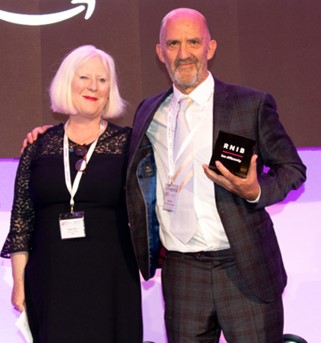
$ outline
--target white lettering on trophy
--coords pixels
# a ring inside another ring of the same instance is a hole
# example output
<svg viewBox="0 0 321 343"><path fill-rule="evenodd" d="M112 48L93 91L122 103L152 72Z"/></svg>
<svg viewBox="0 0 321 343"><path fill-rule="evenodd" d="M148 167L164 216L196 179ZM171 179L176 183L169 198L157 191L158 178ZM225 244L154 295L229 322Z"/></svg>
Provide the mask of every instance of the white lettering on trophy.
<svg viewBox="0 0 321 343"><path fill-rule="evenodd" d="M224 143L223 148L224 149L228 150L228 151L236 153L243 154L245 153L245 149L242 147L237 146L232 144Z"/></svg>

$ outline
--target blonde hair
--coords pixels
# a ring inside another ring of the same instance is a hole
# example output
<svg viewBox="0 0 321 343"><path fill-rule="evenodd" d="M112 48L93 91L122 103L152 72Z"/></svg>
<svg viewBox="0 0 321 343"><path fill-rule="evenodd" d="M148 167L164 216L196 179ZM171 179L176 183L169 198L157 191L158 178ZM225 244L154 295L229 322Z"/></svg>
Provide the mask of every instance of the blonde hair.
<svg viewBox="0 0 321 343"><path fill-rule="evenodd" d="M66 56L62 62L51 83L49 92L51 103L51 109L56 112L67 114L75 114L76 112L73 104L71 92L71 84L75 73L79 66L90 59L98 56L106 69L109 79L110 87L109 100L106 105L102 114L102 117L107 118L117 117L123 112L126 106L126 101L121 97L119 92L114 60L110 55L92 45L85 45L77 48L72 51Z"/></svg>

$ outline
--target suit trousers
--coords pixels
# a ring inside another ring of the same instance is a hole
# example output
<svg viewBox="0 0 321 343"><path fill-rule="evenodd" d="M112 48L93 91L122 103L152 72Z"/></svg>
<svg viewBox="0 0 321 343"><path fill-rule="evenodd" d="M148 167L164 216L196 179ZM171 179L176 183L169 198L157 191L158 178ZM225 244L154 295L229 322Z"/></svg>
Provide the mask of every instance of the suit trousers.
<svg viewBox="0 0 321 343"><path fill-rule="evenodd" d="M227 343L283 343L283 304L281 295L272 302L265 302L257 298L248 288L241 278L230 250L221 250L223 251L191 253L167 252L162 269L162 277L163 293L165 304L165 320L168 343L218 343L222 330Z"/></svg>

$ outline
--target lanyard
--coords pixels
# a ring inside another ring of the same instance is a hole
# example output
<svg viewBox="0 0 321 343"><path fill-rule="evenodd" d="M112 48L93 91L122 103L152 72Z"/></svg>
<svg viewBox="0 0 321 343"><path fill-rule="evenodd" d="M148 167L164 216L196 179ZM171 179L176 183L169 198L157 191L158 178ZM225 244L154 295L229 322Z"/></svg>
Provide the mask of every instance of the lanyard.
<svg viewBox="0 0 321 343"><path fill-rule="evenodd" d="M169 180L169 184L172 184L178 175L186 165L192 159L192 155L183 161L182 165L177 168L175 173L174 148L174 141L176 129L177 117L179 110L179 101L174 95L169 106L169 113L167 119L167 138L168 150L167 148L169 171L168 176ZM176 160L177 161L193 138L194 135L203 118L202 115L189 133L183 143L180 147L177 153ZM211 92L204 105L202 106L201 113L204 111L207 105L212 98L214 92ZM189 173L183 182L183 185L179 188L182 188L189 180L193 175Z"/></svg>
<svg viewBox="0 0 321 343"><path fill-rule="evenodd" d="M79 171L77 173L73 184L71 184L70 164L69 161L69 147L68 138L66 132L69 121L67 121L64 128L65 132L64 134L63 149L63 155L64 169L65 179L66 185L70 195L70 201L71 213L73 213L74 205L74 197L78 189L79 185L83 172ZM91 145L86 155L86 160L87 164L88 164L96 146L99 137L103 132L106 126L106 121L102 120L100 124L100 128L99 133L97 138Z"/></svg>
<svg viewBox="0 0 321 343"><path fill-rule="evenodd" d="M169 179L169 183L172 184L178 175L182 170L190 161L192 158L191 154L186 160L183 161L182 165L177 168L175 173L175 161L179 161L178 160L193 138L197 128L200 124L201 119L197 122L189 133L184 140L183 144L182 144L177 152L177 156L174 162L174 143L178 112L179 114L179 101L173 96L172 100L169 106L169 113L167 119L167 140L168 146L167 153L168 151ZM188 180L183 181L184 185L188 182L192 175L188 175ZM204 110L204 106L202 111Z"/></svg>
<svg viewBox="0 0 321 343"><path fill-rule="evenodd" d="M175 165L174 156L174 141L175 137L176 127L177 118L179 110L179 101L175 101L173 97L169 107L169 113L167 119L167 136L168 148L167 150L168 154L169 176L170 183L172 183L174 179ZM180 147L177 153L176 162L191 141L195 132L197 124L189 133L183 143ZM182 169L182 165L179 169L180 170ZM177 177L177 171L175 174ZM176 103L174 107L174 102Z"/></svg>

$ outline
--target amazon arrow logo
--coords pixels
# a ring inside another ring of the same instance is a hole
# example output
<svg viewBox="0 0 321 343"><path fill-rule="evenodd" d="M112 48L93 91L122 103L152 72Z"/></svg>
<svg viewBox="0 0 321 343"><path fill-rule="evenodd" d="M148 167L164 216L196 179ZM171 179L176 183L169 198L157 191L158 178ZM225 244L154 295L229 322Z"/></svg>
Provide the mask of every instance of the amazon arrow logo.
<svg viewBox="0 0 321 343"><path fill-rule="evenodd" d="M73 17L86 10L85 19L87 20L91 17L93 13L95 8L96 0L72 0L70 4L80 4L79 6L60 12L48 14L22 14L9 12L0 10L0 20L12 23L21 25L38 26L52 24L67 20ZM87 5L87 11L85 5Z"/></svg>

